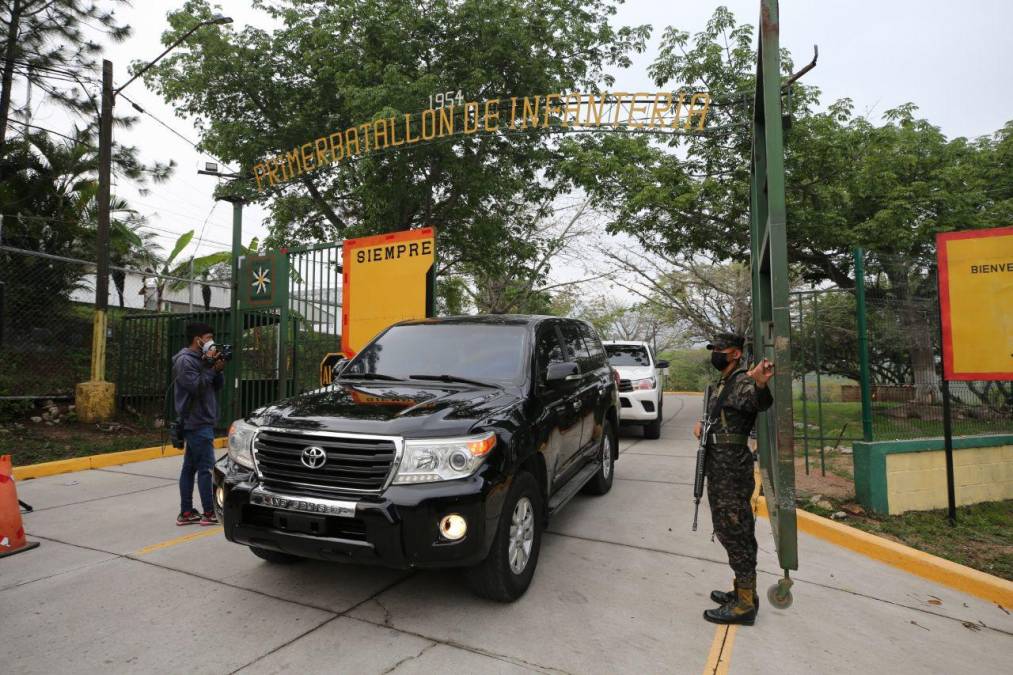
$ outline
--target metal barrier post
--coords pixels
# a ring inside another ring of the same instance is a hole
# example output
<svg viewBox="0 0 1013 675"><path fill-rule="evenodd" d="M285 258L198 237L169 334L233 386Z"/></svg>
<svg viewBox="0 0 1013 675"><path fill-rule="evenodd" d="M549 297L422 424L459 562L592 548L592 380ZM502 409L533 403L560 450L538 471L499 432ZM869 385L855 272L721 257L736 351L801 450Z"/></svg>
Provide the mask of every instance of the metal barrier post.
<svg viewBox="0 0 1013 675"><path fill-rule="evenodd" d="M865 297L864 270L864 250L860 247L855 247L854 252L855 286L859 357L863 439L868 442L873 440L871 388Z"/></svg>

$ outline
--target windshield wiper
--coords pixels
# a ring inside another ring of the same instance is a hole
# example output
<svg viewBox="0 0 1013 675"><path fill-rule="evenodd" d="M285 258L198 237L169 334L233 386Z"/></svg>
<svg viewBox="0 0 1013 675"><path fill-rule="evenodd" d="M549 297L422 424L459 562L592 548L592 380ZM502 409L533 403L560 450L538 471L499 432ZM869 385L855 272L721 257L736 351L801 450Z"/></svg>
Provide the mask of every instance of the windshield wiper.
<svg viewBox="0 0 1013 675"><path fill-rule="evenodd" d="M403 378L393 376L379 373L366 373L341 374L338 379L363 379L393 381L401 381Z"/></svg>
<svg viewBox="0 0 1013 675"><path fill-rule="evenodd" d="M409 379L418 380L430 380L451 383L459 383L470 384L483 387L498 388L503 388L499 385L447 374L415 374L407 376Z"/></svg>

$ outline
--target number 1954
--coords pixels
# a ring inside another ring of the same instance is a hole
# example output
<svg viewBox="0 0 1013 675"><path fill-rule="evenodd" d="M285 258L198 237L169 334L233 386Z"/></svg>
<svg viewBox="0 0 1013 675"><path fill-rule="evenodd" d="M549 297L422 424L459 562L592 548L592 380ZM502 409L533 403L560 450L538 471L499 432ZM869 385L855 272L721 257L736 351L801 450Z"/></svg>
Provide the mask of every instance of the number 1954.
<svg viewBox="0 0 1013 675"><path fill-rule="evenodd" d="M429 107L432 109L442 108L451 105L463 106L464 102L462 91L459 89L456 93L452 91L440 92L429 96Z"/></svg>

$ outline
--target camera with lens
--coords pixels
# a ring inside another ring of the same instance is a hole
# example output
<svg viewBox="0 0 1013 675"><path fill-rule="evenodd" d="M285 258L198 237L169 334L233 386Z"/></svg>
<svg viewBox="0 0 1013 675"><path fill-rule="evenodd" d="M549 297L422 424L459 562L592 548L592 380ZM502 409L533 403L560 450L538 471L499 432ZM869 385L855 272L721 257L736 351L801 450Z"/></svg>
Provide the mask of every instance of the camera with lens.
<svg viewBox="0 0 1013 675"><path fill-rule="evenodd" d="M233 355L233 346L229 344L223 344L213 343L213 348L216 354L212 357L206 355L203 357L213 363L219 361L228 361L232 359Z"/></svg>

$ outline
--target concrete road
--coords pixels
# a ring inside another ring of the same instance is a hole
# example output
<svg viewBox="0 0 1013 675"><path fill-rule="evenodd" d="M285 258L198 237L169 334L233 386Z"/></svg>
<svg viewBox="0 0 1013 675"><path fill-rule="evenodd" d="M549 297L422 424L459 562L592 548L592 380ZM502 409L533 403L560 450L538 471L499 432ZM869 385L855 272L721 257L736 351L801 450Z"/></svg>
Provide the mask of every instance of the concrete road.
<svg viewBox="0 0 1013 675"><path fill-rule="evenodd" d="M731 578L720 545L711 541L709 518L702 512L700 532L690 533L693 454L690 427L701 401L698 397L668 396L663 438L644 441L638 428L624 432L614 487L605 497L577 497L549 526L534 581L526 596L510 606L472 598L458 572L403 572L312 562L286 567L268 564L222 538L220 528L176 527L178 457L20 482L18 495L37 509L23 518L30 538L43 542L36 550L0 560L0 671L7 673L279 673L565 672L570 673L1007 673L1013 652L1013 620L1006 610L802 534L793 608L777 611L764 602L757 625L727 632L701 620L711 589L729 587ZM779 576L767 520L758 521L761 592Z"/></svg>

